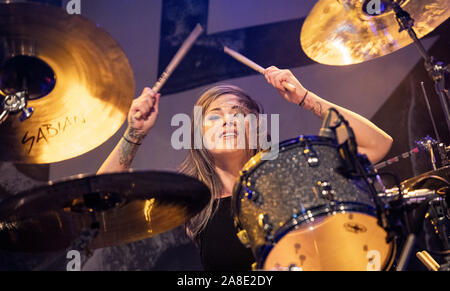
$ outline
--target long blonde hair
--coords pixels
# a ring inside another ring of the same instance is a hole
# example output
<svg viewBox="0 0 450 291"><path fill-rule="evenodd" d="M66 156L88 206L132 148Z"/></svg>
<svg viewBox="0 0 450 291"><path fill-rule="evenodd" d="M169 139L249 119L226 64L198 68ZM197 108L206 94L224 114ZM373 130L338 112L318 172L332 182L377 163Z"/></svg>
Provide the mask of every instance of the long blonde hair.
<svg viewBox="0 0 450 291"><path fill-rule="evenodd" d="M205 227L211 217L219 206L220 200L214 205L214 201L221 197L223 190L223 184L216 172L215 168L214 159L207 149L202 148L197 150L192 144L186 158L179 167L179 171L184 174L191 176L201 181L210 189L211 195L211 199L206 207L197 215L190 220L186 225L186 229L188 234L191 238L195 238ZM230 94L238 97L242 105L251 113L257 115L263 112L262 106L255 101L240 88L232 85L220 85L212 88L203 93L198 100L195 105L202 107L202 117L209 107L215 100L224 95ZM202 120L195 120L191 118L191 140L194 141L194 134L195 130L201 130ZM253 150L253 156L259 150ZM193 114L194 118L197 115Z"/></svg>

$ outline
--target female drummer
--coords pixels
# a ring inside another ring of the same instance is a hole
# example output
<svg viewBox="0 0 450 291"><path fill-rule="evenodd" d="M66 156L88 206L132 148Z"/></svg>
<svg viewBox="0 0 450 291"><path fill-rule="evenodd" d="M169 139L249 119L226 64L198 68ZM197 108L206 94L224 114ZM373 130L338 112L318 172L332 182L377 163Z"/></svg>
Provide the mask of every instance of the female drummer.
<svg viewBox="0 0 450 291"><path fill-rule="evenodd" d="M180 167L181 172L194 177L206 184L210 189L212 196L210 203L202 212L187 223L187 234L194 239L199 248L203 266L207 270L249 270L255 261L250 249L245 248L238 240L234 226L231 208L231 199L233 186L239 176L239 172L245 164L257 151L233 146L231 150L216 143L216 146L199 149L191 148L187 157ZM359 152L366 155L372 163L376 163L387 154L393 142L392 138L368 120L361 116L344 108L335 105L321 98L312 92L304 88L290 70L282 70L275 67L271 67L265 70L265 76L269 84L276 88L281 96L289 102L312 112L323 120L329 108L334 107L346 118L354 131ZM108 157L99 170L99 174L124 171L129 168L140 144L154 125L158 115L160 94L155 94L150 88L145 88L141 96L133 101L128 116L128 127L123 137ZM251 113L257 115L262 113L259 105L242 90L234 86L223 85L211 88L202 95L197 102L195 106L201 106L203 119L201 124L203 133L210 131L213 124L220 122L221 126L217 129L225 140L238 139L238 134L235 130L229 131L229 120L224 117L236 114L246 115ZM295 90L287 91L283 85L284 81L295 85Z"/></svg>

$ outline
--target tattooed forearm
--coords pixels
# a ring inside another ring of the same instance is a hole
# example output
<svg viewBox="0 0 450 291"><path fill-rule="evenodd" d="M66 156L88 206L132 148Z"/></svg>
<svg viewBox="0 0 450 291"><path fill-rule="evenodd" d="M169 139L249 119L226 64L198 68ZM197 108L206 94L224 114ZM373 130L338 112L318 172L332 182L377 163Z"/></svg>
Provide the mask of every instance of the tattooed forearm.
<svg viewBox="0 0 450 291"><path fill-rule="evenodd" d="M323 108L322 101L317 99L316 97L315 100L312 96L308 96L305 101L303 107L308 110L310 111L320 118L324 118L324 112Z"/></svg>
<svg viewBox="0 0 450 291"><path fill-rule="evenodd" d="M323 115L322 104L318 101L317 100L311 110L314 114L321 118L323 118Z"/></svg>
<svg viewBox="0 0 450 291"><path fill-rule="evenodd" d="M145 137L145 135L144 135L137 130L132 127L130 127L126 135L131 139L136 141L140 141L144 139Z"/></svg>
<svg viewBox="0 0 450 291"><path fill-rule="evenodd" d="M120 165L128 169L131 165L133 159L137 151L138 147L137 145L129 143L123 139L122 140L119 149L119 161Z"/></svg>

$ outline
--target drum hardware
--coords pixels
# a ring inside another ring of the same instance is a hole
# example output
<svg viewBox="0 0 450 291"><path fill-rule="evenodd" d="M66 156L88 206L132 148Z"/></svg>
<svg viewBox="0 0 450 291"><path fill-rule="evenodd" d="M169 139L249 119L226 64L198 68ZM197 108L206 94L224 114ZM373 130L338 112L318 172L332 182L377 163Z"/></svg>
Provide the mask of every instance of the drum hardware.
<svg viewBox="0 0 450 291"><path fill-rule="evenodd" d="M427 249L434 254L442 255L446 255L450 249L448 239L449 232L448 223L450 220L450 213L448 210L448 193L450 188L450 184L447 180L449 173L448 168L442 168L435 171L432 171L402 182L396 187L389 189L378 195L387 202L390 216L392 222L391 225L396 226L395 231L399 238L406 238L403 243L403 248L398 260L396 270L401 271L405 269L415 246L418 238L427 226L432 228ZM444 258L444 261L449 262L450 255ZM424 188L426 186L431 188Z"/></svg>
<svg viewBox="0 0 450 291"><path fill-rule="evenodd" d="M396 180L398 186L390 189L378 194L380 198L387 202L389 224L391 227L391 231L402 246L402 249L397 260L395 271L404 271L411 257L413 249L416 243L417 238L417 234L420 230L423 223L423 217L425 216L426 206L426 202L437 196L436 191L428 189L407 190L402 188L396 175L391 174ZM409 214L412 210L416 210L418 213L415 218L411 218ZM402 243L401 238L406 238ZM382 173L382 175L386 175L388 173ZM403 189L400 194L400 189Z"/></svg>
<svg viewBox="0 0 450 291"><path fill-rule="evenodd" d="M409 234L407 237L406 241L403 246L402 252L400 254L397 265L395 270L398 271L403 271L405 270L410 258L412 252L412 248L413 248L416 241L416 237L415 234Z"/></svg>
<svg viewBox="0 0 450 291"><path fill-rule="evenodd" d="M400 28L399 33L406 30L425 62L425 68L427 71L435 86L435 90L440 99L442 108L444 112L447 125L450 134L450 110L449 103L450 97L446 88L446 75L450 73L450 69L446 63L437 60L432 56L430 56L422 44L414 29L415 20L411 16L411 15L402 8L400 4L393 0L391 1L397 22Z"/></svg>
<svg viewBox="0 0 450 291"><path fill-rule="evenodd" d="M418 146L424 149L429 153L430 157L431 163L433 170L436 170L449 164L449 160L445 151L445 147L444 143L440 142L439 141L432 138L429 135L424 138L415 142Z"/></svg>
<svg viewBox="0 0 450 291"><path fill-rule="evenodd" d="M450 234L450 229L447 229L445 222L448 219L450 219L450 214L448 206L445 200L441 197L437 197L429 202L429 211L424 217L429 220L432 226L435 233L440 239L442 246L440 247L444 250L450 250L450 246L449 239L448 235Z"/></svg>
<svg viewBox="0 0 450 291"><path fill-rule="evenodd" d="M430 119L432 123L434 132L438 143L441 143L441 139L439 135L439 133L437 129L435 119L432 112L429 100L424 84L424 82L421 82L421 87L424 97L428 112L430 116Z"/></svg>
<svg viewBox="0 0 450 291"><path fill-rule="evenodd" d="M319 181L318 180L317 185L319 189L319 192L324 199L331 201L335 200L335 196L336 192L334 191L330 182L326 181Z"/></svg>
<svg viewBox="0 0 450 291"><path fill-rule="evenodd" d="M27 108L28 102L28 95L26 91L22 91L16 93L12 95L8 95L4 96L4 100L1 103L0 110L2 111L0 114L0 125L7 119L10 114L15 114L21 112L23 113L20 116L20 121L23 122L31 117L34 111L33 107Z"/></svg>
<svg viewBox="0 0 450 291"><path fill-rule="evenodd" d="M429 207L425 217L430 222L432 226L436 236L439 237L440 247L443 251L440 251L431 249L427 250L438 255L443 255L443 262L440 266L427 251L418 252L416 255L421 262L431 271L450 271L450 245L449 241L450 231L449 226L450 214L448 204L442 197L438 197L428 202Z"/></svg>
<svg viewBox="0 0 450 291"><path fill-rule="evenodd" d="M399 162L403 159L405 159L409 158L414 155L420 153L421 150L419 146L417 146L411 150L402 154L389 159L385 161L379 163L373 166L375 168L373 169L379 170L385 167L395 163Z"/></svg>
<svg viewBox="0 0 450 291"><path fill-rule="evenodd" d="M430 158L433 170L438 170L438 168L444 167L450 164L449 153L448 147L446 147L444 143L440 143L428 135L421 139L414 142L417 146L411 150L400 155L398 155L385 161L379 163L373 166L374 170L379 170L395 163L399 162L403 159L406 159L418 154L422 151L426 151L430 154Z"/></svg>
<svg viewBox="0 0 450 291"><path fill-rule="evenodd" d="M307 160L308 165L311 167L315 167L319 165L320 161L318 157L316 152L309 146L308 141L305 141L305 148L303 152L303 154Z"/></svg>
<svg viewBox="0 0 450 291"><path fill-rule="evenodd" d="M266 234L266 237L267 241L270 241L274 238L269 234L272 232L273 228L273 226L271 222L270 221L269 215L265 214L260 214L258 219L259 219L258 223L259 225L263 230Z"/></svg>
<svg viewBox="0 0 450 291"><path fill-rule="evenodd" d="M249 189L248 190L245 195L246 198L255 203L259 204L263 201L260 201L260 199L261 197L257 191L253 191Z"/></svg>
<svg viewBox="0 0 450 291"><path fill-rule="evenodd" d="M403 197L401 198L407 199L408 204L409 203L414 203L421 202L425 199L432 197L436 197L438 195L437 194L436 190L429 189L425 189L409 190L404 189L401 195L397 186L393 188L387 189L383 192L378 194L379 197L384 198L391 198L393 199L399 197L400 195Z"/></svg>

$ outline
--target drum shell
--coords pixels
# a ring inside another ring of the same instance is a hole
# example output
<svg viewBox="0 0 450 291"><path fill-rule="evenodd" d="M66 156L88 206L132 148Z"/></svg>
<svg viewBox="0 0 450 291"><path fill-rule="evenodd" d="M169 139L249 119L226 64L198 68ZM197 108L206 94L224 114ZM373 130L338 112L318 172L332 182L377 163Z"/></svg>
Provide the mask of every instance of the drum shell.
<svg viewBox="0 0 450 291"><path fill-rule="evenodd" d="M280 143L278 159L262 161L263 152L257 155L244 167L239 183L236 184L233 195L233 202L235 222L238 228L246 231L248 239L247 245L251 247L255 257L259 258L266 248L273 246L277 235L283 227L294 220L299 221L313 220L324 215L331 215L339 212L358 211L374 216L375 212L375 206L362 180L345 178L342 173L343 165L334 140L313 136L301 137ZM334 193L330 195L323 195L323 189L320 184L328 183ZM310 163L311 153L318 158L318 163Z"/></svg>

